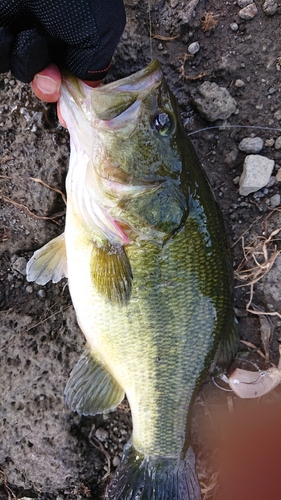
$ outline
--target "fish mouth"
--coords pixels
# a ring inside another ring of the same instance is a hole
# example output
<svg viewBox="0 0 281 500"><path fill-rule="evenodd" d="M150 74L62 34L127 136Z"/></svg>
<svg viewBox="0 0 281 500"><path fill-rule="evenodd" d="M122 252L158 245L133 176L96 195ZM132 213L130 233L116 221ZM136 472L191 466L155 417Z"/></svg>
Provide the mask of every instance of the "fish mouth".
<svg viewBox="0 0 281 500"><path fill-rule="evenodd" d="M92 89L92 95L91 106L97 118L103 121L110 121L122 114L122 120L131 121L137 116L141 101L154 89L160 85L163 79L163 73L159 63L156 59L146 67L134 74L119 80L110 83L103 86ZM114 124L111 121L111 126ZM125 112L129 110L127 114Z"/></svg>
<svg viewBox="0 0 281 500"><path fill-rule="evenodd" d="M148 66L133 74L120 80L115 81L106 85L103 87L99 87L98 90L108 89L112 92L128 92L126 91L135 92L146 92L156 85L160 83L163 77L163 73L160 64L157 60L153 60Z"/></svg>

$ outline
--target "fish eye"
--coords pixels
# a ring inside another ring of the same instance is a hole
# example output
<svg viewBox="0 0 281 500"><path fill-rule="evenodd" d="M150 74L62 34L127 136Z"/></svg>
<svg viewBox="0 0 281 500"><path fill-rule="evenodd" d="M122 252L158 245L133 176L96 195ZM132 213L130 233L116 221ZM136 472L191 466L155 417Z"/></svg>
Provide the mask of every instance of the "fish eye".
<svg viewBox="0 0 281 500"><path fill-rule="evenodd" d="M152 125L154 129L158 134L162 136L169 136L172 130L172 121L168 113L166 112L159 112L153 117L152 121Z"/></svg>

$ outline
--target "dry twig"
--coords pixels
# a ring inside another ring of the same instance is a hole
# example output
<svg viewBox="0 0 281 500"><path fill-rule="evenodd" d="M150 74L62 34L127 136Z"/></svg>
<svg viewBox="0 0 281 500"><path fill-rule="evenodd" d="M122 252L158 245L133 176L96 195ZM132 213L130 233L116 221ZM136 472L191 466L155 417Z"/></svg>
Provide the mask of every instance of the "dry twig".
<svg viewBox="0 0 281 500"><path fill-rule="evenodd" d="M15 201L10 198L0 194L0 198L9 203L12 204L24 212L28 215L34 218L44 220L50 220L55 223L55 224L60 226L61 224L57 221L55 219L59 218L65 215L65 211L62 212L49 217L47 216L41 216L37 215L31 211L28 207Z"/></svg>
<svg viewBox="0 0 281 500"><path fill-rule="evenodd" d="M64 194L61 190L60 190L56 188L52 187L40 179L31 177L29 178L35 182L39 183L51 190L61 195L62 198L66 206L67 202L66 198Z"/></svg>
<svg viewBox="0 0 281 500"><path fill-rule="evenodd" d="M7 477L5 473L0 469L0 484L3 484L3 486L7 494L8 498L8 500L16 500L16 496L8 485L7 482Z"/></svg>
<svg viewBox="0 0 281 500"><path fill-rule="evenodd" d="M180 35L176 35L172 37L162 36L164 35L151 34L151 37L158 40L163 41L172 41L180 37L178 36Z"/></svg>

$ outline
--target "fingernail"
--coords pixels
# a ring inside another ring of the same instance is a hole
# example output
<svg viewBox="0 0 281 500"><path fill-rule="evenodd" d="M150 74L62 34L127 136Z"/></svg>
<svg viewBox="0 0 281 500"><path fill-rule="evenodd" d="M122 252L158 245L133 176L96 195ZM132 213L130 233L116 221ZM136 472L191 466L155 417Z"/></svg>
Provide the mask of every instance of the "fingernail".
<svg viewBox="0 0 281 500"><path fill-rule="evenodd" d="M37 86L42 93L47 94L52 94L57 91L58 91L60 87L58 82L55 81L51 78L47 76L39 75L40 74L36 75L35 74L35 78Z"/></svg>

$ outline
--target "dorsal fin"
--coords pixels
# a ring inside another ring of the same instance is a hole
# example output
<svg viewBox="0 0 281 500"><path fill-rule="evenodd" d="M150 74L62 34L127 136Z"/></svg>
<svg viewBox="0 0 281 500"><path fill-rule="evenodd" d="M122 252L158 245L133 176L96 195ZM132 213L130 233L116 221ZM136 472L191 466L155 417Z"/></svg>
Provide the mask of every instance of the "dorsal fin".
<svg viewBox="0 0 281 500"><path fill-rule="evenodd" d="M93 246L91 258L91 277L94 285L101 294L106 297L112 302L121 305L126 305L130 297L133 278L130 263L125 250L122 246L118 247L109 244L104 247Z"/></svg>
<svg viewBox="0 0 281 500"><path fill-rule="evenodd" d="M50 241L41 248L36 251L28 262L26 267L27 279L29 282L33 281L40 285L44 285L49 281L56 283L66 276L67 278L67 264L65 244L64 233Z"/></svg>
<svg viewBox="0 0 281 500"><path fill-rule="evenodd" d="M113 410L123 399L125 394L124 391L114 379L104 365L96 360L92 352L87 348L73 369L71 373L64 392L66 402L72 410L84 415L93 415Z"/></svg>

